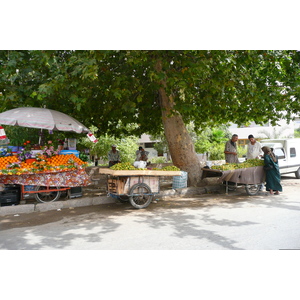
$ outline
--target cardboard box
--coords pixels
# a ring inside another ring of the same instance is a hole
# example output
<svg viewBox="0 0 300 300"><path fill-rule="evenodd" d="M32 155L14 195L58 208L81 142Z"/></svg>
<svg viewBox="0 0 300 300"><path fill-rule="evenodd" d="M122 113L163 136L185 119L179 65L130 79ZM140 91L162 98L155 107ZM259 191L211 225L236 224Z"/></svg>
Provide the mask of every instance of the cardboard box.
<svg viewBox="0 0 300 300"><path fill-rule="evenodd" d="M142 176L138 177L128 177L128 178L124 187L124 193L127 194L129 193L131 187L135 184L139 183L143 183L147 184L150 188L152 193L159 193L159 179L158 177L146 176Z"/></svg>

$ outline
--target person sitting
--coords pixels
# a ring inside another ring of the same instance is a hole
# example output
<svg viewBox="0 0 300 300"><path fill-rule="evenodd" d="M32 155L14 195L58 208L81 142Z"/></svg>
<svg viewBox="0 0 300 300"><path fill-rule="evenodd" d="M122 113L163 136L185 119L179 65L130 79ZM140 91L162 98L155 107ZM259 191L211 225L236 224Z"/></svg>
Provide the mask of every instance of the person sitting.
<svg viewBox="0 0 300 300"><path fill-rule="evenodd" d="M111 147L112 149L108 152L108 156L109 166L110 167L118 163L120 163L120 152L117 150L116 149L117 146L114 143Z"/></svg>
<svg viewBox="0 0 300 300"><path fill-rule="evenodd" d="M136 161L146 161L148 160L148 156L149 152L144 150L144 148L140 146L139 148L140 149L136 151Z"/></svg>
<svg viewBox="0 0 300 300"><path fill-rule="evenodd" d="M141 150L144 148L140 146L138 150L136 150L136 157L135 161L139 161Z"/></svg>

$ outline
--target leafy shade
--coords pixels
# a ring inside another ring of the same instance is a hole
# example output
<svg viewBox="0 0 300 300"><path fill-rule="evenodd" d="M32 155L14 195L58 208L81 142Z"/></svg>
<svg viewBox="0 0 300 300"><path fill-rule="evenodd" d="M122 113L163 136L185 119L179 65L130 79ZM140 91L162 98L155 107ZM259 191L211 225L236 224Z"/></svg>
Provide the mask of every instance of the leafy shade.
<svg viewBox="0 0 300 300"><path fill-rule="evenodd" d="M105 133L117 135L128 132L123 125L135 123L140 126L131 129L132 133L139 135L146 132L157 135L162 129L161 110L158 90L164 80L167 94L173 96L175 103L173 114L180 113L185 123L193 121L197 127L204 127L231 122L239 124L254 120L257 123L264 123L271 119L274 123L282 118L290 119L293 113L298 113L300 109L299 98L299 53L295 51L24 51L0 51L0 99L0 111L20 106L45 106L71 115L87 126L94 125ZM158 61L162 61L162 68L157 70L156 65ZM121 126L119 120L123 120Z"/></svg>
<svg viewBox="0 0 300 300"><path fill-rule="evenodd" d="M193 121L196 128L212 127L230 122L242 124L252 121L261 124L271 121L273 125L282 118L289 120L300 111L299 65L300 57L297 51L183 51L68 51L0 51L0 111L20 106L31 106L46 107L61 111L74 117L88 127L95 125L102 133L120 137L124 135L158 134L163 130L174 165L188 172L189 185L198 185L200 181L200 164L195 151L193 140L185 126ZM134 124L138 126L127 126Z"/></svg>

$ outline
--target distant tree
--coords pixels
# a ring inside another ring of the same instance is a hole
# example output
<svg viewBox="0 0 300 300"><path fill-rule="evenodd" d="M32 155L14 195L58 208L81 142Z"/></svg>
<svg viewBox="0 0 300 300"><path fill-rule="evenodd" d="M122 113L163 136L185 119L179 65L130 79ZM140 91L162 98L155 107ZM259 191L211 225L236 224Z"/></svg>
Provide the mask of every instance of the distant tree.
<svg viewBox="0 0 300 300"><path fill-rule="evenodd" d="M289 129L289 126L285 125L287 126L284 126L276 128L277 127L272 128L272 131L268 131L264 129L257 132L260 134L264 134L266 137L264 138L270 139L287 138L291 136L285 135L284 136L284 132Z"/></svg>
<svg viewBox="0 0 300 300"><path fill-rule="evenodd" d="M210 128L203 129L197 137L195 144L195 148L197 153L207 153L208 156L210 160L220 160L224 159L224 151L225 143L231 135L228 129L229 128L224 125L222 126L221 126Z"/></svg>

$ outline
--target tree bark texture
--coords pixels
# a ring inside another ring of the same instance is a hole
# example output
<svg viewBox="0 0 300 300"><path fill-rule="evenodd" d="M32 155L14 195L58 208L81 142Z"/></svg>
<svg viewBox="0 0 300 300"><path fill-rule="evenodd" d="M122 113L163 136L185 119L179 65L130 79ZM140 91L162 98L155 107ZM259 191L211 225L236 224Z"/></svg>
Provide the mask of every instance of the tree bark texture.
<svg viewBox="0 0 300 300"><path fill-rule="evenodd" d="M166 80L164 79L160 81L159 95L162 114L162 118L165 134L173 164L182 170L188 172L188 186L196 186L200 185L201 179L201 170L200 163L195 151L193 142L187 130L180 113L178 112L174 112L174 100L173 96L166 93ZM162 63L159 58L156 62L155 68L158 73L163 72L162 67Z"/></svg>
<svg viewBox="0 0 300 300"><path fill-rule="evenodd" d="M201 170L200 163L195 151L193 142L189 134L183 121L182 116L178 113L172 115L171 111L174 106L172 97L167 95L165 90L162 86L159 90L160 99L162 108L162 117L166 139L168 143L169 150L172 158L173 164L182 170L188 172L188 186L198 186L201 180Z"/></svg>

